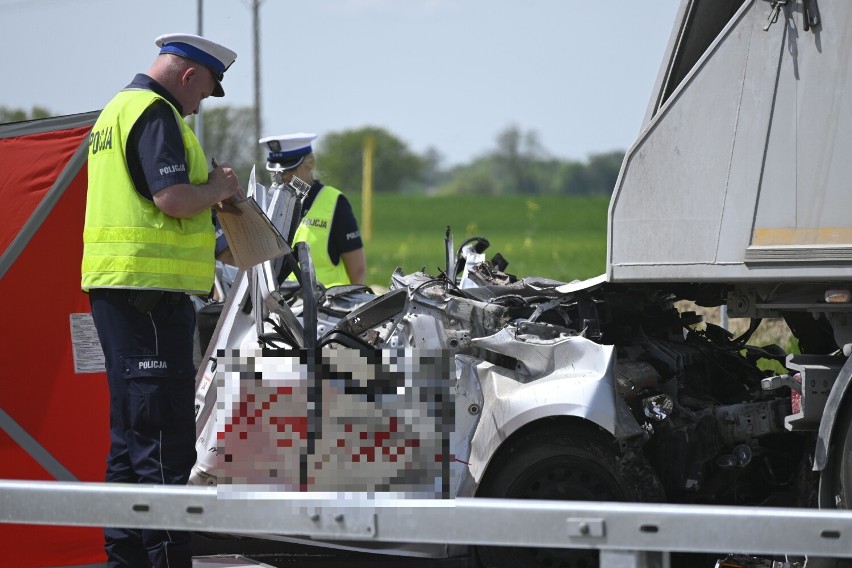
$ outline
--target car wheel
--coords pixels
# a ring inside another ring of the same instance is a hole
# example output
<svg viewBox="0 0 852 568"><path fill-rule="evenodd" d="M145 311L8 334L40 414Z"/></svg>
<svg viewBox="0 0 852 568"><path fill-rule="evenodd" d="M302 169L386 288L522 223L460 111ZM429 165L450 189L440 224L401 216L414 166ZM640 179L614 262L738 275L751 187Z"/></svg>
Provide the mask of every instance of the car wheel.
<svg viewBox="0 0 852 568"><path fill-rule="evenodd" d="M663 500L663 493L656 475L641 455L628 459L619 453L617 444L612 438L595 427L576 425L536 429L521 435L499 450L489 466L476 495L482 497L556 500L657 502ZM564 548L550 549L538 547L479 547L476 551L481 565L486 568L591 568L599 565L597 550Z"/></svg>

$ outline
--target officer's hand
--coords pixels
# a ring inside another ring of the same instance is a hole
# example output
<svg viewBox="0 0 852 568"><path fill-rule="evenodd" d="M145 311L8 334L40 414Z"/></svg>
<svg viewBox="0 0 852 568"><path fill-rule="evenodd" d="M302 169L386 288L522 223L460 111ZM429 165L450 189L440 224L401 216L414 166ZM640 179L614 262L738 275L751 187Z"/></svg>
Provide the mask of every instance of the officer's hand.
<svg viewBox="0 0 852 568"><path fill-rule="evenodd" d="M220 211L237 214L242 214L242 211L236 206L239 202L244 201L246 197L242 188L237 187L238 191L233 195L217 204L217 209Z"/></svg>
<svg viewBox="0 0 852 568"><path fill-rule="evenodd" d="M218 200L216 205L219 210L240 214L240 210L233 205L245 199L245 192L240 188L238 179L234 170L228 163L218 164L213 160L214 168L208 175L208 185L212 187Z"/></svg>

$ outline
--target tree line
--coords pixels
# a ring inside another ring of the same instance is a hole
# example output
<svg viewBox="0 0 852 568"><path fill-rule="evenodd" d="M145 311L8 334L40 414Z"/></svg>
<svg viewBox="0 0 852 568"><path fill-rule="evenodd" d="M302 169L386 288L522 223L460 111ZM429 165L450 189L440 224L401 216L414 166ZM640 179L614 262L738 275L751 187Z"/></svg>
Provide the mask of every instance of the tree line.
<svg viewBox="0 0 852 568"><path fill-rule="evenodd" d="M591 155L584 161L552 157L542 146L536 133L511 125L500 132L495 141L494 149L465 164L449 167L442 166L443 158L437 148L429 148L422 154L413 152L403 140L384 128L368 127L323 134L314 148L320 177L327 184L350 190L362 187L363 151L366 139L373 138L373 190L379 192L420 193L443 195L610 195L615 185L624 155L621 150ZM254 114L251 107L216 106L203 110L203 146L208 155L227 158L235 168L240 178L246 180L258 154L258 145L254 137ZM48 109L34 107L30 111L0 106L0 124L53 116ZM262 162L257 164L259 183L267 183ZM195 116L189 118L190 125L194 122Z"/></svg>

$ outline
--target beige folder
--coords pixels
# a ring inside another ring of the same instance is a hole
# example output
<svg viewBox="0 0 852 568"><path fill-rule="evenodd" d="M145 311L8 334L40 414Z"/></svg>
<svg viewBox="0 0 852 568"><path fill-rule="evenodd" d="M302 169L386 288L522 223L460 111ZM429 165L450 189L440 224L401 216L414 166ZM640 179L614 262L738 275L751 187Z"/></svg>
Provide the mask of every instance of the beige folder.
<svg viewBox="0 0 852 568"><path fill-rule="evenodd" d="M235 204L243 214L230 213L225 211L218 211L218 219L229 244L236 266L242 269L247 269L266 261L292 252L291 248L283 237L257 203L254 198L250 197ZM249 185L253 190L255 186L255 173L252 169Z"/></svg>

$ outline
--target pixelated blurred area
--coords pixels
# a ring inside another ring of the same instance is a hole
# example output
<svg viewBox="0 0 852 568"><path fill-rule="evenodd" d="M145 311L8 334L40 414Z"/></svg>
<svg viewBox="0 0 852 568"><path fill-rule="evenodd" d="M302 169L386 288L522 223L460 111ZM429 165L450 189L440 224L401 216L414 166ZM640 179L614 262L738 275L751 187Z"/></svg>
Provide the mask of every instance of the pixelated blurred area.
<svg viewBox="0 0 852 568"><path fill-rule="evenodd" d="M318 350L265 349L226 351L220 354L217 381L215 468L209 472L217 478L217 485L259 484L278 491L337 491L388 494L396 497L449 498L450 435L454 424L454 380L450 377L450 353L419 349L391 349L362 351L353 349L325 348Z"/></svg>

